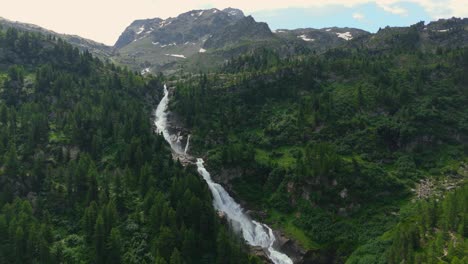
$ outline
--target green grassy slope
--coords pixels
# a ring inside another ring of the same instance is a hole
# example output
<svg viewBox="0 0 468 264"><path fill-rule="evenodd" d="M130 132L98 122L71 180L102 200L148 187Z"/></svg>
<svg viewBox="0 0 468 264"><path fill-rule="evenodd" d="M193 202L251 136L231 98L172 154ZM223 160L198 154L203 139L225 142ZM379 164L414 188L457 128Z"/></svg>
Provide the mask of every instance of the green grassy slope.
<svg viewBox="0 0 468 264"><path fill-rule="evenodd" d="M403 42L384 53L374 54L364 50L333 50L321 55L311 55L285 60L266 50L234 59L225 66L222 73L196 76L181 81L176 87L172 109L180 115L192 132L193 149L208 155L208 164L219 172L236 168L243 169L231 183L232 191L253 207L267 212L270 221L303 244L307 248L319 248L319 255L326 256L325 261L341 263L358 247L389 230L402 220L398 213L414 195L421 179L448 180L459 186L464 180L459 172L467 156L467 95L468 53L466 49L439 49L426 53L411 45L407 46Z"/></svg>

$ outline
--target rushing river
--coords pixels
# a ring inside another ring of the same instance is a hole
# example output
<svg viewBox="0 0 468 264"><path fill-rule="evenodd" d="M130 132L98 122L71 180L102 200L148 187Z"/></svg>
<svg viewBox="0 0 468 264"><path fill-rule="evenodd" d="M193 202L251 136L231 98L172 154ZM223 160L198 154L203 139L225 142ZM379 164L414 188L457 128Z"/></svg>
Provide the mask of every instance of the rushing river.
<svg viewBox="0 0 468 264"><path fill-rule="evenodd" d="M198 158L196 163L199 173L207 183L213 195L213 204L215 209L224 213L235 231L240 232L249 245L262 247L268 255L271 260L276 264L292 264L293 262L289 257L273 248L275 237L271 228L266 225L253 220L245 213L243 209L225 190L221 185L214 182L211 178L210 173L205 169L203 159ZM162 133L165 139L170 145L173 151L178 155L186 158L191 159L187 152L189 148L190 136L187 137L185 149L181 145L181 137L178 135L171 135L167 125L167 109L169 100L167 87L164 85L164 96L157 107L155 115L156 115L155 124L157 129L157 133Z"/></svg>

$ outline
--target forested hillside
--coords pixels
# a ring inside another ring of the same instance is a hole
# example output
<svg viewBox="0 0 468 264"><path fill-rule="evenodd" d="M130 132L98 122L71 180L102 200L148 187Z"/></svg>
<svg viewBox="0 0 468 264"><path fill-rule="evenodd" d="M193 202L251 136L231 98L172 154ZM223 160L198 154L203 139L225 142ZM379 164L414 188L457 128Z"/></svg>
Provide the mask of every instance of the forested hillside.
<svg viewBox="0 0 468 264"><path fill-rule="evenodd" d="M190 263L256 263L257 260L248 256L244 244L231 233L212 208L212 198L206 186L192 169L186 169L172 159L170 151L163 138L153 132L151 112L162 93L162 77L143 77L136 73L103 62L55 38L9 28L0 32L0 256L0 263L167 263L173 264Z"/></svg>
<svg viewBox="0 0 468 264"><path fill-rule="evenodd" d="M218 174L217 180L225 183L238 198L257 211L258 215L300 242L310 252L306 256L311 263L344 263L358 247L367 256L350 258L352 263L400 263L456 263L466 255L466 188L461 188L467 179L468 126L468 49L439 46L430 49L417 46L404 35L394 34L384 50L370 50L365 47L334 49L322 54L313 54L284 59L273 51L266 50L244 55L229 61L219 73L182 76L173 92L174 98L171 108L191 131L193 148L208 158L207 162ZM422 223L418 217L431 211L432 223ZM455 196L451 195L442 200L452 189L460 189ZM385 243L371 243L383 234ZM433 202L415 202L427 199ZM372 41L379 41L378 34Z"/></svg>
<svg viewBox="0 0 468 264"><path fill-rule="evenodd" d="M461 188L449 193L441 200L434 198L418 202L409 206L401 212L406 215L403 220L391 230L380 237L371 241L358 249L350 258L346 263L414 263L418 264L427 263L450 263L454 264L465 263L468 261L466 239L468 233L468 229L466 223L468 193L467 186L465 185Z"/></svg>

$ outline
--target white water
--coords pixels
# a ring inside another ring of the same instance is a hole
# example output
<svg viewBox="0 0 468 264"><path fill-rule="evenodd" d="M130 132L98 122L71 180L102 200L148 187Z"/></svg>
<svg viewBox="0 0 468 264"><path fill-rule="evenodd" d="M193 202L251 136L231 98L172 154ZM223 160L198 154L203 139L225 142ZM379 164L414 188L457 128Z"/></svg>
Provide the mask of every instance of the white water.
<svg viewBox="0 0 468 264"><path fill-rule="evenodd" d="M243 209L225 190L221 185L214 182L211 178L210 173L205 169L203 159L198 158L196 163L199 174L203 177L212 193L213 197L213 204L216 209L224 213L232 226L236 231L240 232L249 245L262 247L266 252L271 260L276 264L293 264L293 261L286 255L274 249L273 245L276 239L271 228L266 225L253 220L245 213ZM162 133L164 137L176 154L188 156L186 153L189 146L190 135L189 134L184 152L178 142L179 137L175 135L171 135L167 128L167 107L169 101L167 87L164 85L164 96L156 110L156 119L155 123L157 128L157 133Z"/></svg>
<svg viewBox="0 0 468 264"><path fill-rule="evenodd" d="M189 147L190 137L192 136L188 135L186 144L184 152L184 153L186 156L189 149Z"/></svg>
<svg viewBox="0 0 468 264"><path fill-rule="evenodd" d="M165 139L170 145L173 151L177 153L178 154L183 154L183 152L180 146L177 141L179 140L178 136L174 135L170 135L170 133L167 128L167 112L166 112L168 105L169 102L167 86L165 84L164 86L164 96L157 107L155 114L156 116L155 124L157 133L160 134L162 133Z"/></svg>

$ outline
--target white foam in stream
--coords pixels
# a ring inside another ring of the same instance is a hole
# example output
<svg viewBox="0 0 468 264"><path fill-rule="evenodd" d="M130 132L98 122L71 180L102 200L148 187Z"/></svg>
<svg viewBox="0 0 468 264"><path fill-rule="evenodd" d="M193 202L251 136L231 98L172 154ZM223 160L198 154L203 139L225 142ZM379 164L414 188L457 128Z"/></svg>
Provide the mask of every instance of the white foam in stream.
<svg viewBox="0 0 468 264"><path fill-rule="evenodd" d="M213 196L213 204L216 210L223 212L234 229L240 233L249 245L262 247L268 255L271 260L276 264L293 264L293 261L286 255L276 250L273 246L276 239L271 228L266 225L253 220L245 213L243 208L230 196L220 184L213 182L210 173L205 169L203 159L198 158L196 163L198 172L207 183ZM188 157L187 152L189 145L190 136L188 136L186 145L184 151L177 140L178 137L170 134L167 127L167 109L169 100L167 87L164 85L164 97L160 102L156 110L156 119L155 123L157 128L157 133L162 133L166 141L168 142L175 153Z"/></svg>
<svg viewBox="0 0 468 264"><path fill-rule="evenodd" d="M177 136L172 136L168 130L167 125L167 112L166 112L168 105L169 100L167 87L168 86L164 85L164 96L161 100L155 112L156 119L155 117L156 133L161 134L162 133L165 139L170 145L173 151L174 151L178 154L182 154L183 152L181 148L177 143Z"/></svg>
<svg viewBox="0 0 468 264"><path fill-rule="evenodd" d="M184 151L184 153L186 156L189 149L190 137L192 136L188 135L186 145Z"/></svg>
<svg viewBox="0 0 468 264"><path fill-rule="evenodd" d="M234 229L240 232L247 243L253 246L259 246L267 250L269 256L272 261L277 264L293 264L292 260L286 255L274 249L273 245L275 241L275 237L272 230L266 225L255 221L249 218L247 214L245 214L243 208L233 200L233 199L224 189L220 184L213 182L209 173L204 166L204 162L200 157L197 161L197 167L199 172L207 183L213 195L214 200L213 202L215 209L225 213L227 218Z"/></svg>

